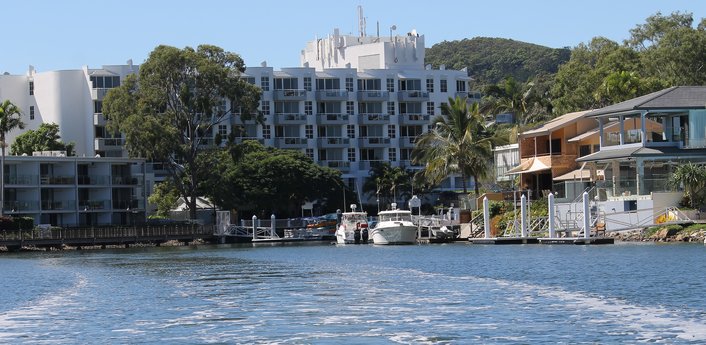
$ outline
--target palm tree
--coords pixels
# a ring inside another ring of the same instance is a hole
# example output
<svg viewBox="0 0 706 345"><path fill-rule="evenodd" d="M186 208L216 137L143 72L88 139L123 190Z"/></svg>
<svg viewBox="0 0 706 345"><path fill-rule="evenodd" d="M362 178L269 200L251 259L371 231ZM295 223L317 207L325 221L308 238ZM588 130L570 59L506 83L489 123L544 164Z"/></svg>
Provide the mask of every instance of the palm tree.
<svg viewBox="0 0 706 345"><path fill-rule="evenodd" d="M704 192L703 190L706 183L706 166L694 164L691 162L678 165L668 180L668 184L675 189L683 186L686 195L689 199L691 208L699 206L701 200Z"/></svg>
<svg viewBox="0 0 706 345"><path fill-rule="evenodd" d="M3 216L4 204L4 163L6 144L6 134L16 128L23 129L25 124L21 120L21 110L9 100L5 100L0 105L0 148L1 152L0 161L0 216Z"/></svg>
<svg viewBox="0 0 706 345"><path fill-rule="evenodd" d="M363 190L367 195L375 195L377 199L382 201L383 205L387 205L388 201L395 202L402 193L398 195L400 188L404 191L411 183L411 174L402 167L393 167L386 161L381 163L373 164L369 172L370 176L364 181Z"/></svg>
<svg viewBox="0 0 706 345"><path fill-rule="evenodd" d="M466 99L458 97L449 99L449 103L442 103L441 109L442 115L436 116L432 122L432 129L428 132L421 135L417 141L413 154L413 163L424 165L423 174L427 180L435 184L439 184L451 174L460 174L462 179L464 193L467 193L466 183L467 177L473 177L475 181L475 194L479 194L479 179L487 176L492 158L492 139L484 127L482 118L478 110L478 104L474 103L469 106Z"/></svg>

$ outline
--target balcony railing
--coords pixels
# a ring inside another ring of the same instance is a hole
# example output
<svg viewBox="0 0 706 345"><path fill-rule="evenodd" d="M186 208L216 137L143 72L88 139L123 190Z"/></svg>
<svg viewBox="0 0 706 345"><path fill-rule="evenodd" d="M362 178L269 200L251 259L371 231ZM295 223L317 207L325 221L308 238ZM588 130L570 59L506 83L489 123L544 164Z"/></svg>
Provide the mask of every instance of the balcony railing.
<svg viewBox="0 0 706 345"><path fill-rule="evenodd" d="M431 117L427 114L402 114L400 117L403 123L428 123Z"/></svg>
<svg viewBox="0 0 706 345"><path fill-rule="evenodd" d="M108 175L79 175L78 178L78 184L81 185L107 185L109 180L110 180Z"/></svg>
<svg viewBox="0 0 706 345"><path fill-rule="evenodd" d="M276 138L276 142L278 147L290 147L294 146L299 147L306 146L308 143L308 139L306 138L292 137L287 137L283 138Z"/></svg>
<svg viewBox="0 0 706 345"><path fill-rule="evenodd" d="M347 100L348 98L348 93L350 93L346 90L317 90L316 93L316 98L319 100Z"/></svg>
<svg viewBox="0 0 706 345"><path fill-rule="evenodd" d="M349 114L331 113L319 113L317 118L320 119L320 122L325 123L330 123L334 122L339 123L347 123L349 118Z"/></svg>
<svg viewBox="0 0 706 345"><path fill-rule="evenodd" d="M102 210L106 210L108 209L110 204L110 200L79 200L79 210L81 211Z"/></svg>
<svg viewBox="0 0 706 345"><path fill-rule="evenodd" d="M358 94L358 100L361 101L385 101L389 99L389 93L388 91L378 90L369 90L365 91L359 91Z"/></svg>
<svg viewBox="0 0 706 345"><path fill-rule="evenodd" d="M390 141L390 138L384 137L364 137L360 138L360 144L363 145L389 145Z"/></svg>
<svg viewBox="0 0 706 345"><path fill-rule="evenodd" d="M76 200L41 200L41 209L44 211L75 211L76 207Z"/></svg>
<svg viewBox="0 0 706 345"><path fill-rule="evenodd" d="M362 114L358 115L361 117L363 123L385 123L389 122L390 117L388 114L372 113L368 113L366 114Z"/></svg>
<svg viewBox="0 0 706 345"><path fill-rule="evenodd" d="M112 201L112 205L114 210L123 210L130 211L144 209L144 200L140 199L125 200L121 200L117 199Z"/></svg>
<svg viewBox="0 0 706 345"><path fill-rule="evenodd" d="M7 185L37 185L39 180L39 175L11 175L9 176L5 176L4 183Z"/></svg>
<svg viewBox="0 0 706 345"><path fill-rule="evenodd" d="M320 165L344 171L348 171L350 169L351 163L352 162L341 160L326 160L318 162Z"/></svg>
<svg viewBox="0 0 706 345"><path fill-rule="evenodd" d="M111 179L113 185L141 185L142 179L132 176L113 176Z"/></svg>
<svg viewBox="0 0 706 345"><path fill-rule="evenodd" d="M429 99L429 93L425 91L415 90L408 90L404 91L399 91L398 93L398 97L399 101L425 101Z"/></svg>
<svg viewBox="0 0 706 345"><path fill-rule="evenodd" d="M125 143L125 139L121 138L96 138L94 145L95 150L102 151L108 149L108 150L121 149Z"/></svg>
<svg viewBox="0 0 706 345"><path fill-rule="evenodd" d="M319 140L319 144L323 147L329 147L336 146L334 147L344 146L348 146L350 142L350 138L334 137L320 137Z"/></svg>
<svg viewBox="0 0 706 345"><path fill-rule="evenodd" d="M302 89L280 89L273 91L273 96L274 100L306 100L307 91Z"/></svg>
<svg viewBox="0 0 706 345"><path fill-rule="evenodd" d="M3 202L4 208L5 211L12 212L35 211L39 211L39 202L35 201L8 201Z"/></svg>
<svg viewBox="0 0 706 345"><path fill-rule="evenodd" d="M295 113L278 113L277 115L276 113L274 119L276 124L283 123L299 123L306 122L307 117L305 114Z"/></svg>
<svg viewBox="0 0 706 345"><path fill-rule="evenodd" d="M46 175L42 175L40 178L40 183L43 185L71 185L75 183L75 176L58 176Z"/></svg>

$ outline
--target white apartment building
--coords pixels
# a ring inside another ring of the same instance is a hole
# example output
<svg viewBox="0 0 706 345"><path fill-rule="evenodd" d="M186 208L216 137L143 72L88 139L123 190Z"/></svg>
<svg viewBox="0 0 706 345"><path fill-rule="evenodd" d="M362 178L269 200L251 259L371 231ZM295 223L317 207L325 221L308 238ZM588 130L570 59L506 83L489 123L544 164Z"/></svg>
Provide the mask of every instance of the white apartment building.
<svg viewBox="0 0 706 345"><path fill-rule="evenodd" d="M336 29L332 35L309 42L301 53L301 66L275 70L264 63L259 67L248 67L242 77L263 90L259 110L266 116L263 125L250 120L244 124L236 117L215 127L213 133L205 134L212 139L218 133L225 136L237 126L245 126L238 140L255 139L266 145L284 149L300 150L319 164L340 170L349 186L360 190L372 164L376 162L389 162L393 165L415 169L411 162L411 154L416 138L429 130L431 119L440 113L440 105L452 97L468 97L469 101L477 101L481 95L468 89L469 78L465 70L432 69L424 64L425 51L424 37L413 30L407 34L390 36L342 35ZM139 67L129 62L125 65L111 65L100 68L39 72L30 67L26 75L0 75L0 99L9 99L22 109L26 129L37 129L41 123L58 123L63 142L75 142L77 157L127 157L123 138L106 132L101 102L108 89L119 86L126 76L138 72ZM462 189L461 178L451 178L442 185L442 189ZM8 144L21 132L17 130L8 134Z"/></svg>

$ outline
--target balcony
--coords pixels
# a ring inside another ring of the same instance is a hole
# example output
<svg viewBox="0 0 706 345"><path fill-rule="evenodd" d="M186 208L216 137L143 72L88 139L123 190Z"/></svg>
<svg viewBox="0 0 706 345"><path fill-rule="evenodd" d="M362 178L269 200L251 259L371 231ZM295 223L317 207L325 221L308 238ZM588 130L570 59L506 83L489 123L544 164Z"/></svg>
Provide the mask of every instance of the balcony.
<svg viewBox="0 0 706 345"><path fill-rule="evenodd" d="M417 137L410 137L402 136L404 137L400 137L399 143L401 148L414 148Z"/></svg>
<svg viewBox="0 0 706 345"><path fill-rule="evenodd" d="M385 124L389 123L390 117L388 114L370 113L372 114L359 114L360 124Z"/></svg>
<svg viewBox="0 0 706 345"><path fill-rule="evenodd" d="M101 113L94 113L93 121L93 125L96 126L106 126L107 122L105 116Z"/></svg>
<svg viewBox="0 0 706 345"><path fill-rule="evenodd" d="M277 148L306 148L308 145L308 138L290 137L285 138L276 138L275 144Z"/></svg>
<svg viewBox="0 0 706 345"><path fill-rule="evenodd" d="M36 201L27 201L19 200L11 201L9 200L4 202L4 206L3 210L10 212L24 212L39 211L39 203Z"/></svg>
<svg viewBox="0 0 706 345"><path fill-rule="evenodd" d="M429 99L429 93L424 91L416 90L408 90L406 91L398 91L398 100L401 102L417 101L415 102L428 101Z"/></svg>
<svg viewBox="0 0 706 345"><path fill-rule="evenodd" d="M110 200L79 200L79 211L85 211L104 210L108 210L110 205Z"/></svg>
<svg viewBox="0 0 706 345"><path fill-rule="evenodd" d="M38 184L39 180L39 175L10 175L5 177L4 182L6 186L18 185L19 186L34 186Z"/></svg>
<svg viewBox="0 0 706 345"><path fill-rule="evenodd" d="M142 184L142 179L135 176L113 176L111 180L112 180L112 185L137 186Z"/></svg>
<svg viewBox="0 0 706 345"><path fill-rule="evenodd" d="M79 175L78 178L78 182L79 186L91 185L95 186L96 185L107 185L109 180L110 180L108 175Z"/></svg>
<svg viewBox="0 0 706 345"><path fill-rule="evenodd" d="M369 90L365 91L359 91L357 94L358 101L364 102L371 101L385 101L389 100L389 92L380 90Z"/></svg>
<svg viewBox="0 0 706 345"><path fill-rule="evenodd" d="M318 143L320 148L344 148L349 146L350 140L349 138L335 137L321 137L323 138L318 138Z"/></svg>
<svg viewBox="0 0 706 345"><path fill-rule="evenodd" d="M305 100L307 95L307 91L302 89L283 89L279 90L273 90L273 99L276 101L301 101Z"/></svg>
<svg viewBox="0 0 706 345"><path fill-rule="evenodd" d="M389 146L390 142L390 138L384 137L364 137L359 139L359 142L361 147L379 146L385 147Z"/></svg>
<svg viewBox="0 0 706 345"><path fill-rule="evenodd" d="M139 199L123 200L117 199L112 201L112 205L114 210L125 210L127 211L144 209L144 199Z"/></svg>
<svg viewBox="0 0 706 345"><path fill-rule="evenodd" d="M76 207L76 200L41 200L41 211L75 211Z"/></svg>
<svg viewBox="0 0 706 345"><path fill-rule="evenodd" d="M424 114L401 114L400 117L401 124L425 124L429 123L430 117L430 115Z"/></svg>
<svg viewBox="0 0 706 345"><path fill-rule="evenodd" d="M302 124L306 123L307 117L305 114L293 113L280 113L274 115L274 124Z"/></svg>
<svg viewBox="0 0 706 345"><path fill-rule="evenodd" d="M245 141L251 140L259 142L259 143L264 145L265 144L265 140L263 138L253 137L236 137L235 139L235 143L240 144L244 142Z"/></svg>
<svg viewBox="0 0 706 345"><path fill-rule="evenodd" d="M75 183L75 176L62 176L46 175L42 175L40 178L40 184L43 185L74 185Z"/></svg>
<svg viewBox="0 0 706 345"><path fill-rule="evenodd" d="M97 151L115 150L122 149L125 143L125 139L121 138L95 138L94 149Z"/></svg>
<svg viewBox="0 0 706 345"><path fill-rule="evenodd" d="M326 160L322 161L319 161L319 165L339 170L339 171L346 172L350 171L351 166L351 162L342 160Z"/></svg>
<svg viewBox="0 0 706 345"><path fill-rule="evenodd" d="M111 88L92 88L91 91L92 100L102 100L110 89Z"/></svg>
<svg viewBox="0 0 706 345"><path fill-rule="evenodd" d="M316 90L316 99L323 101L343 101L348 100L348 96L349 92L346 90Z"/></svg>
<svg viewBox="0 0 706 345"><path fill-rule="evenodd" d="M317 116L317 124L348 124L349 118L349 114L331 113L318 113Z"/></svg>

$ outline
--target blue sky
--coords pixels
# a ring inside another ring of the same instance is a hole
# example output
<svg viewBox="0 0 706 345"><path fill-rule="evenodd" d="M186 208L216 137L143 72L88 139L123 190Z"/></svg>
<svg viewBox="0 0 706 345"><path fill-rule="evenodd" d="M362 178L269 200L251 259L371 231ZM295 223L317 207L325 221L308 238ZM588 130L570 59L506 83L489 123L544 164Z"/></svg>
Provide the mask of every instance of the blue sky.
<svg viewBox="0 0 706 345"><path fill-rule="evenodd" d="M652 0L597 0L585 1L559 0L452 1L378 0L344 1L339 0L281 1L227 1L205 0L196 1L126 0L59 1L49 0L5 0L0 7L2 18L3 52L0 56L0 73L24 74L30 64L40 71L77 69L84 65L97 68L104 64L123 64L130 58L137 64L143 62L154 47L160 44L182 47L210 43L240 54L248 66L257 66L263 61L276 68L299 66L299 53L307 41L330 34L336 26L344 33L358 33L357 6L363 5L368 35L374 35L378 21L381 35L389 35L390 26L396 25L398 33L404 34L414 28L426 37L427 48L437 42L482 36L508 38L553 47L575 46L596 36L603 36L620 42L629 36L629 30L657 11L668 14L674 11L692 12L697 24L706 14L706 2L695 0L656 1Z"/></svg>

